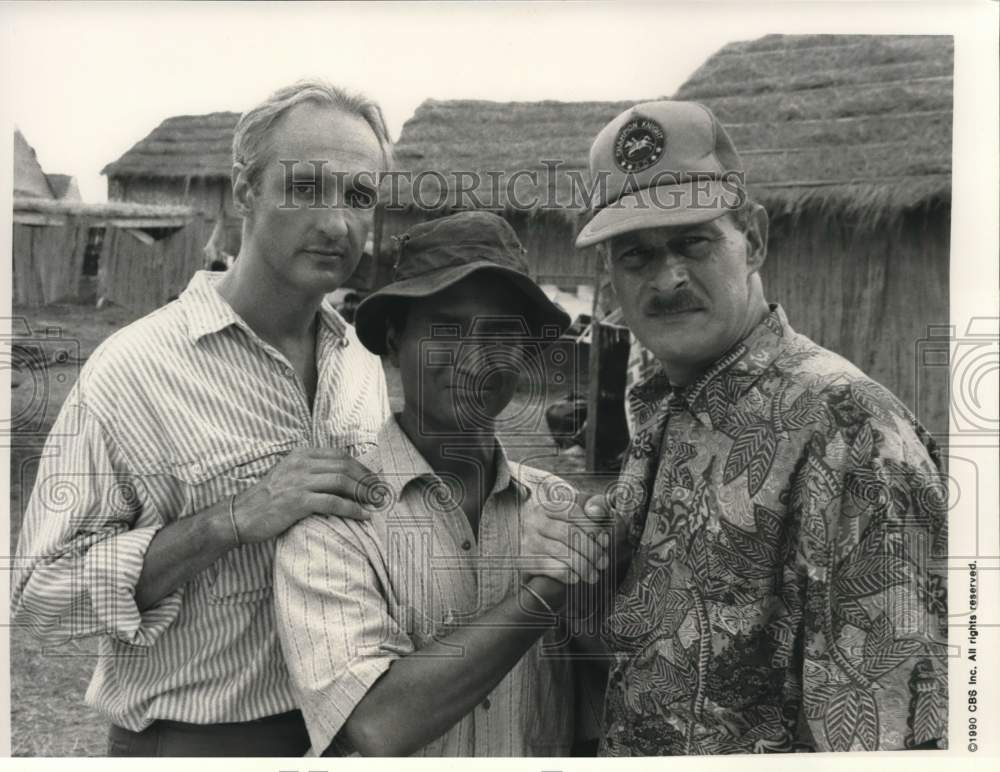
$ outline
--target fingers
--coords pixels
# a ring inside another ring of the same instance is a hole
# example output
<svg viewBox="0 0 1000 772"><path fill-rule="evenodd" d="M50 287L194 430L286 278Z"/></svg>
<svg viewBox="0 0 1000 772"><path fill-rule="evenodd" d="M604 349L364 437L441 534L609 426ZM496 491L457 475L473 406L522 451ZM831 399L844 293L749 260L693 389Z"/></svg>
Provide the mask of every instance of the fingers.
<svg viewBox="0 0 1000 772"><path fill-rule="evenodd" d="M612 512L604 495L589 496L581 493L577 495L575 503L544 508L545 514L548 520L564 523L570 523L585 530L591 530L605 528L613 522Z"/></svg>
<svg viewBox="0 0 1000 772"><path fill-rule="evenodd" d="M558 582L563 585L572 586L577 584L581 581L577 575L564 563L558 560L549 558L536 564L534 564L524 572L529 576L543 576Z"/></svg>
<svg viewBox="0 0 1000 772"><path fill-rule="evenodd" d="M601 570L608 565L605 542L607 537L592 538L581 531L571 531L552 538L545 534L539 534L529 545L524 557L541 557L546 560L554 560L564 565L571 573L574 583L578 580L590 583L596 582L599 578Z"/></svg>
<svg viewBox="0 0 1000 772"><path fill-rule="evenodd" d="M614 517L609 503L605 495L601 494L589 497L582 496L583 502L578 501L582 509L584 514L589 520L602 525L611 525L614 521Z"/></svg>
<svg viewBox="0 0 1000 772"><path fill-rule="evenodd" d="M327 494L352 500L361 504L366 504L375 506L379 504L378 496L373 484L376 480L370 473L359 479L349 475L340 473L315 473L307 477L304 483L307 490L312 493Z"/></svg>
<svg viewBox="0 0 1000 772"><path fill-rule="evenodd" d="M341 473L349 476L358 481L370 476L374 473L356 459L342 451L336 449L312 448L306 458L310 462L309 471L316 474L333 473Z"/></svg>
<svg viewBox="0 0 1000 772"><path fill-rule="evenodd" d="M370 513L363 508L358 502L352 499L324 493L311 493L306 495L306 503L309 511L321 514L357 520L370 520Z"/></svg>

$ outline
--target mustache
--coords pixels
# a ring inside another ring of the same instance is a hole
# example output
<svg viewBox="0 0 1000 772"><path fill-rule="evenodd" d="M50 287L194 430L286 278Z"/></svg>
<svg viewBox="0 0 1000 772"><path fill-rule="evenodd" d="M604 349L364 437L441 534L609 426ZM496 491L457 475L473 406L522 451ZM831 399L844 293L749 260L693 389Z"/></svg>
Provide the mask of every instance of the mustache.
<svg viewBox="0 0 1000 772"><path fill-rule="evenodd" d="M643 308L644 313L650 315L673 314L703 308L702 304L694 293L688 290L680 290L669 295L654 295L647 300Z"/></svg>

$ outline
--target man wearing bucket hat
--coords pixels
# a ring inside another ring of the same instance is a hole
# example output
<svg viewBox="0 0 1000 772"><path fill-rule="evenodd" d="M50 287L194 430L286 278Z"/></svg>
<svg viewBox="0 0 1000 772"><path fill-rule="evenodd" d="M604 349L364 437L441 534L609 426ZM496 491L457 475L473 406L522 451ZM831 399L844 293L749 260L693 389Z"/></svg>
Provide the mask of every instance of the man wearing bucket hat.
<svg viewBox="0 0 1000 772"><path fill-rule="evenodd" d="M560 756L572 750L577 703L569 660L547 652L564 637L553 626L571 583L596 581L607 564L602 502L588 502L584 513L560 478L510 461L497 437L498 417L511 400L526 362L570 325L568 316L529 278L523 250L509 224L493 213L465 212L415 226L402 238L392 283L365 299L356 310L357 333L362 344L400 370L405 407L382 426L377 450L362 460L385 481L370 521L315 517L302 521L280 539L276 558L275 599L284 650L315 753L393 756Z"/></svg>
<svg viewBox="0 0 1000 772"><path fill-rule="evenodd" d="M602 755L708 754L771 751L900 749L943 745L946 734L946 594L942 561L946 553L946 499L937 447L902 402L847 361L793 331L781 306L767 304L760 274L766 256L768 216L747 197L741 160L724 128L708 109L697 103L665 101L635 105L598 133L589 156L594 190L591 217L578 236L577 246L600 245L627 324L661 367L628 395L637 423L621 482L635 491L616 511L628 524L634 555L607 620L606 638L616 658L608 680Z"/></svg>

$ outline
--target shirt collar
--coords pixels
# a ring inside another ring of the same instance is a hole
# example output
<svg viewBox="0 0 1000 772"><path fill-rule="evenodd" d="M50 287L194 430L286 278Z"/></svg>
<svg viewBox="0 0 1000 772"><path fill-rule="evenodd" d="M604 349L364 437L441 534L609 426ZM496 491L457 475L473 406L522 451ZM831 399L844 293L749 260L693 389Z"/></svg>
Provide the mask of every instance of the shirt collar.
<svg viewBox="0 0 1000 772"><path fill-rule="evenodd" d="M243 327L249 331L249 326L233 309L218 291L215 285L224 276L223 272L202 270L196 272L183 292L178 299L187 317L189 332L193 341L197 342L200 338L220 331L232 325ZM334 337L347 340L347 323L325 298L318 309L322 323Z"/></svg>
<svg viewBox="0 0 1000 772"><path fill-rule="evenodd" d="M381 465L381 475L394 494L395 500L399 500L405 488L415 480L433 481L440 478L402 429L394 415L389 417L380 430L378 442ZM496 439L496 470L495 483L490 493L490 497L512 487L522 502L530 495L529 487L517 479L517 470L512 464L502 443Z"/></svg>
<svg viewBox="0 0 1000 772"><path fill-rule="evenodd" d="M794 334L783 308L777 304L771 304L769 313L746 337L730 349L693 383L683 388L672 387L664 371L659 370L635 386L628 397L636 415L643 415L669 395L674 410L686 409L707 425L712 426L722 417L718 405L731 404L743 396L771 365ZM710 399L713 394L722 394L726 399L721 401Z"/></svg>

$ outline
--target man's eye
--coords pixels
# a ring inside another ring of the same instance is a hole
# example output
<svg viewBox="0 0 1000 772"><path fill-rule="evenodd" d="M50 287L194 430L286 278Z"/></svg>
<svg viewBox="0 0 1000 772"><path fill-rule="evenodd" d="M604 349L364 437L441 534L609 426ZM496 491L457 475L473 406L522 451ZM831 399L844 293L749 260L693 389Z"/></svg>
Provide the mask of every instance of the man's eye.
<svg viewBox="0 0 1000 772"><path fill-rule="evenodd" d="M708 249L712 239L702 236L687 236L674 240L671 244L672 249L680 254L697 256L705 253Z"/></svg>
<svg viewBox="0 0 1000 772"><path fill-rule="evenodd" d="M645 264L649 259L651 254L651 250L640 248L633 248L621 253L618 258L618 262L627 267L637 267Z"/></svg>
<svg viewBox="0 0 1000 772"><path fill-rule="evenodd" d="M315 190L315 183L297 183L292 186L293 191L296 195L307 196L311 196Z"/></svg>

